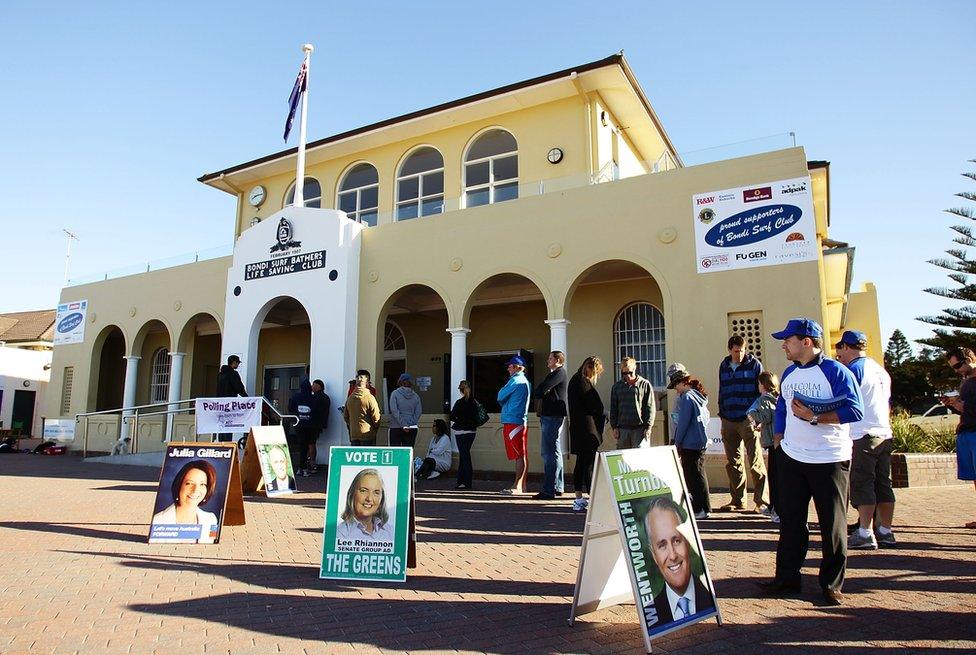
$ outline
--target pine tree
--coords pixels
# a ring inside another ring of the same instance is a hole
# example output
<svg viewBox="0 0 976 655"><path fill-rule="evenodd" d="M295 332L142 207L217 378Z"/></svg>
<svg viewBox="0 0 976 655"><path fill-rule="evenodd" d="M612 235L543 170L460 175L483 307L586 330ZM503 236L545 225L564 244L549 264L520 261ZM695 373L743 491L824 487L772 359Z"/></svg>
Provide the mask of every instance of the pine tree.
<svg viewBox="0 0 976 655"><path fill-rule="evenodd" d="M944 210L955 218L973 222L969 224L958 224L950 227L956 234L952 241L959 246L945 251L948 258L933 259L928 262L949 271L948 277L958 286L926 288L925 292L956 301L962 301L963 305L943 309L940 315L917 317L920 321L938 326L933 329L934 336L917 341L944 351L959 346L974 347L976 341L976 259L970 259L968 248L976 247L976 229L972 226L976 221L976 211L970 206L965 205ZM964 191L954 195L970 202L976 202L976 193ZM961 174L972 181L976 181L976 172L966 172ZM968 160L973 164L976 160Z"/></svg>
<svg viewBox="0 0 976 655"><path fill-rule="evenodd" d="M888 342L884 357L886 367L889 368L899 366L913 357L913 352L910 344L904 334L900 329L896 329L892 334Z"/></svg>

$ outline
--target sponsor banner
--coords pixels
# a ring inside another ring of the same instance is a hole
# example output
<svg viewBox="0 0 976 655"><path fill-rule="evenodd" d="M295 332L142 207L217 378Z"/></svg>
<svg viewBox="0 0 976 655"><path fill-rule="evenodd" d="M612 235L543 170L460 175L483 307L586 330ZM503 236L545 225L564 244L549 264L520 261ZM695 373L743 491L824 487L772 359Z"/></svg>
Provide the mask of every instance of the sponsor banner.
<svg viewBox="0 0 976 655"><path fill-rule="evenodd" d="M219 398L197 398L195 402L196 424L196 434L247 432L251 427L261 424L262 397L249 397Z"/></svg>
<svg viewBox="0 0 976 655"><path fill-rule="evenodd" d="M168 445L162 468L150 527L149 542L209 544L218 543L227 505L228 495L236 480L236 496L240 496L240 482L237 474L236 444L210 444L186 443Z"/></svg>
<svg viewBox="0 0 976 655"><path fill-rule="evenodd" d="M59 304L56 313L54 338L53 345L58 346L83 342L87 315L88 300L82 300Z"/></svg>
<svg viewBox="0 0 976 655"><path fill-rule="evenodd" d="M697 268L698 273L705 273L816 260L818 256L811 181L809 177L803 177L693 195L693 218L695 229Z"/></svg>
<svg viewBox="0 0 976 655"><path fill-rule="evenodd" d="M73 419L44 419L43 436L45 440L74 441L76 421Z"/></svg>
<svg viewBox="0 0 976 655"><path fill-rule="evenodd" d="M330 455L320 578L360 580L406 581L409 515L412 478L412 449L408 447L354 447L332 446Z"/></svg>

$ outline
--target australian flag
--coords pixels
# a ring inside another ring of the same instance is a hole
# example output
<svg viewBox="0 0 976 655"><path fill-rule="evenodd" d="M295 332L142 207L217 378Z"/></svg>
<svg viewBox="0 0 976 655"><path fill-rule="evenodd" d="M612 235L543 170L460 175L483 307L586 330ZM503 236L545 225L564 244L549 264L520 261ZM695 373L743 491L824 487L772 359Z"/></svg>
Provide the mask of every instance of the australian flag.
<svg viewBox="0 0 976 655"><path fill-rule="evenodd" d="M292 91L289 97L289 112L284 131L284 140L287 142L298 107L302 94L306 92L307 69L306 62L303 61Z"/></svg>

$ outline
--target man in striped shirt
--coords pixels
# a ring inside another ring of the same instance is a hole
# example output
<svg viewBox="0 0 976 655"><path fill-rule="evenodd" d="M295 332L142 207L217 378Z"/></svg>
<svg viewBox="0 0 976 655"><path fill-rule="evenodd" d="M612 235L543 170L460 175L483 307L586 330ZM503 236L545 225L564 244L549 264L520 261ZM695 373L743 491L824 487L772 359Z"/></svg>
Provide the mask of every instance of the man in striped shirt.
<svg viewBox="0 0 976 655"><path fill-rule="evenodd" d="M743 454L744 450L753 484L753 498L756 512L768 512L767 476L758 435L747 417L747 411L760 394L757 377L764 371L761 362L747 350L744 339L741 335L735 334L728 341L729 355L721 363L719 369L719 391L718 404L721 421L721 434L727 459L726 469L728 474L731 502L721 507L720 511L736 511L745 509L746 476Z"/></svg>

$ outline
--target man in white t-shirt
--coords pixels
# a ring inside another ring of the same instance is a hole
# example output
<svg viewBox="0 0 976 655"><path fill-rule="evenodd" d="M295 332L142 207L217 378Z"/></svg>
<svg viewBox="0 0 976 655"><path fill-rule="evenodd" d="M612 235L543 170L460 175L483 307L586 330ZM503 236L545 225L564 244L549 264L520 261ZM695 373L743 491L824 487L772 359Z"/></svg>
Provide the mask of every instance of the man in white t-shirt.
<svg viewBox="0 0 976 655"><path fill-rule="evenodd" d="M816 321L806 318L789 319L786 328L771 335L782 342L785 354L793 363L781 377L780 394L774 416L774 432L776 464L782 483L777 492L776 507L781 519L776 560L776 573L772 580L759 583L765 595L780 596L795 594L801 590L801 571L809 545L808 515L810 500L814 502L820 527L822 556L818 580L827 605L840 605L843 601L842 587L846 570L847 546L846 519L850 463L852 448L849 425L863 419L863 405L859 387L850 369L823 354L823 329Z"/></svg>
<svg viewBox="0 0 976 655"><path fill-rule="evenodd" d="M860 387L865 413L861 420L850 425L853 453L850 478L850 501L858 509L860 527L849 536L848 545L850 549L874 550L879 546L894 547L896 542L892 527L895 499L891 479L891 455L893 444L890 413L891 379L884 367L866 356L867 336L859 331L850 330L844 332L839 342L835 344L836 358L851 370ZM872 528L876 508L878 515L877 524Z"/></svg>

